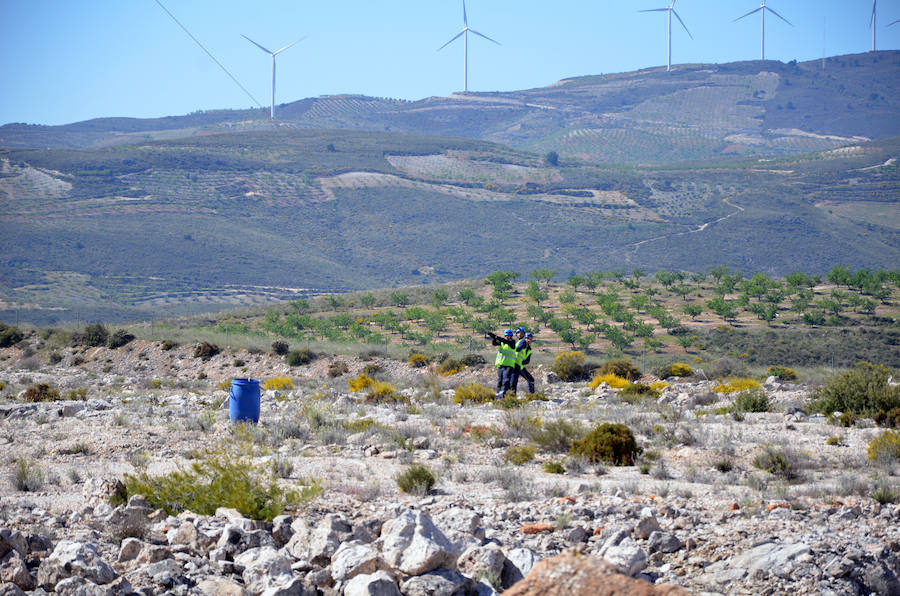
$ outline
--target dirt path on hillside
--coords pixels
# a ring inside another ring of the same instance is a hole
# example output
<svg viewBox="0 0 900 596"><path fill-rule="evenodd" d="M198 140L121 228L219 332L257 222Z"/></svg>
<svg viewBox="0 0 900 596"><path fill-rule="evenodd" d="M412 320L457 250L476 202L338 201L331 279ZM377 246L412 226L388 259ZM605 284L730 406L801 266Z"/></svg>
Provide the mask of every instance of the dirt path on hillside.
<svg viewBox="0 0 900 596"><path fill-rule="evenodd" d="M711 225L718 223L734 216L744 211L744 208L731 202L726 197L721 201L736 210L734 212L702 224L696 228L685 231L661 235L630 244L631 250L631 254L625 256L630 262L631 256L635 254L640 246L648 243L664 239L696 233L704 231Z"/></svg>

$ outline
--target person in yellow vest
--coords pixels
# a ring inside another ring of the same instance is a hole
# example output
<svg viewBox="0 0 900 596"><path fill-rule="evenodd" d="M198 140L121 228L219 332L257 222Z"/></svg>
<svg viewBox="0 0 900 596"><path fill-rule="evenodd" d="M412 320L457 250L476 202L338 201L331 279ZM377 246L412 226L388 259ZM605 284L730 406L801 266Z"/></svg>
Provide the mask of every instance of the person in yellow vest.
<svg viewBox="0 0 900 596"><path fill-rule="evenodd" d="M517 331L517 336L520 335L519 331L521 331L521 338L519 338L516 345L517 363L513 374L512 391L517 393L518 377L524 377L528 384L528 393L535 393L535 379L525 367L529 364L532 352L533 333L527 332L521 327Z"/></svg>
<svg viewBox="0 0 900 596"><path fill-rule="evenodd" d="M498 375L496 399L501 399L511 388L517 358L515 349L516 343L512 329L505 329L503 337L490 332L485 335L492 340L492 345L498 346L498 350L495 360L495 365L498 370Z"/></svg>

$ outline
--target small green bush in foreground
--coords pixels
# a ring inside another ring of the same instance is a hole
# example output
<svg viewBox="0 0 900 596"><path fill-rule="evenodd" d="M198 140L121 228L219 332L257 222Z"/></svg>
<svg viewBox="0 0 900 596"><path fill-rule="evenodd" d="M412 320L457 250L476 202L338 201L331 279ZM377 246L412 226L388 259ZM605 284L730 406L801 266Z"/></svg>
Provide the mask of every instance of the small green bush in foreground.
<svg viewBox="0 0 900 596"><path fill-rule="evenodd" d="M554 359L551 369L558 377L564 381L578 381L585 376L584 354L578 351L567 351L557 355Z"/></svg>
<svg viewBox="0 0 900 596"><path fill-rule="evenodd" d="M573 442L569 452L573 456L581 456L593 463L606 462L616 465L633 465L635 456L641 451L637 444L631 429L623 424L602 423L596 427L582 440Z"/></svg>
<svg viewBox="0 0 900 596"><path fill-rule="evenodd" d="M416 495L423 495L428 494L436 482L435 476L429 468L420 464L416 464L411 466L398 476L397 481L398 488L403 492Z"/></svg>
<svg viewBox="0 0 900 596"><path fill-rule="evenodd" d="M286 489L279 486L277 476L271 466L254 465L249 459L226 452L212 452L191 463L187 469L181 469L164 476L151 476L145 472L134 475L126 475L124 481L125 493L117 499L125 503L131 495L140 494L146 498L152 507L162 509L171 516L187 510L202 515L213 515L218 507L231 507L250 519L270 521L287 509L296 509L321 494L322 489L317 480L299 490Z"/></svg>
<svg viewBox="0 0 900 596"><path fill-rule="evenodd" d="M765 391L761 388L757 387L741 391L734 400L733 409L739 412L768 412L770 408L768 399Z"/></svg>

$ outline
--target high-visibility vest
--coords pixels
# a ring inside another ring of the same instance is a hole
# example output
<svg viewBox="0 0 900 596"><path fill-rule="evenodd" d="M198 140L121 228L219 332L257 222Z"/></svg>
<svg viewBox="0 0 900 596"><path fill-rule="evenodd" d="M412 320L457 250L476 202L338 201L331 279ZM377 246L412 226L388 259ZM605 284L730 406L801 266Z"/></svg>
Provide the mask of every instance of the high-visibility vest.
<svg viewBox="0 0 900 596"><path fill-rule="evenodd" d="M495 360L495 366L499 367L506 366L515 366L517 359L517 354L514 348L511 347L506 344L501 342L498 347L498 351Z"/></svg>
<svg viewBox="0 0 900 596"><path fill-rule="evenodd" d="M517 350L518 362L519 366L522 367L526 365L532 353L532 349L526 342L524 346L519 350Z"/></svg>

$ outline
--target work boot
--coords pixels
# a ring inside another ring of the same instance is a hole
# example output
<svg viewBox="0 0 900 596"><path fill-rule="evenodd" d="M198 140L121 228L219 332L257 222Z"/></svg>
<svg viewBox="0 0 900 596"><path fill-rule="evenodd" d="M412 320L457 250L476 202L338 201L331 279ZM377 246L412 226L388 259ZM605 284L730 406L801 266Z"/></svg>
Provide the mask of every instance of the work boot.
<svg viewBox="0 0 900 596"><path fill-rule="evenodd" d="M536 389L534 384L533 383L529 383L528 385L528 389L529 393L533 394L536 393Z"/></svg>

